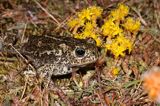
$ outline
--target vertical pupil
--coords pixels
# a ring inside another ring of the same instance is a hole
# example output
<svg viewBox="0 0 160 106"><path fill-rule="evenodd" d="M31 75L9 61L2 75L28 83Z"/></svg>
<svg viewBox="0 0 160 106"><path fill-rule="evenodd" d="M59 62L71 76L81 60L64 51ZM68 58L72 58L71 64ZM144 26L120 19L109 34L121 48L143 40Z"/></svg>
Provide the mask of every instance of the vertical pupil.
<svg viewBox="0 0 160 106"><path fill-rule="evenodd" d="M75 52L76 52L76 55L82 57L80 56L84 56L85 52L86 51L82 48L77 48Z"/></svg>

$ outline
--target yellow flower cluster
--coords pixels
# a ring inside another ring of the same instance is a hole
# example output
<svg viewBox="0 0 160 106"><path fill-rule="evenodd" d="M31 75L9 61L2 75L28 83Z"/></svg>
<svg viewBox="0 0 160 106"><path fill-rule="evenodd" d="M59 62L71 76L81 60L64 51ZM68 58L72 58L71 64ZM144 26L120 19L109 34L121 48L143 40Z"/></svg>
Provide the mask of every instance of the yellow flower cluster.
<svg viewBox="0 0 160 106"><path fill-rule="evenodd" d="M129 39L130 38L126 36L126 33L130 32L131 34L134 33L138 32L138 31L140 27L140 22L137 20L135 20L132 18L131 17L127 18L129 11L129 7L125 5L121 4L119 4L117 9L111 11L107 19L109 20L106 20L102 19L102 16L103 9L99 7L93 6L86 9L84 9L80 12L77 13L76 17L72 18L68 21L68 25L73 34L74 37L80 39L93 38L96 42L98 47L104 47L106 51L111 51L112 53L116 58L120 56L125 56L125 51L127 50L130 52L132 49L133 43L131 42L131 38ZM104 23L103 25L98 25L97 20L100 19L105 22ZM105 40L105 41L103 40L104 38Z"/></svg>
<svg viewBox="0 0 160 106"><path fill-rule="evenodd" d="M102 13L103 9L99 7L93 6L91 7L90 7L86 9L85 9L78 13L78 18L81 20L85 20L83 21L87 20L89 20L92 21L90 20L94 21L98 18L96 17L100 17Z"/></svg>
<svg viewBox="0 0 160 106"><path fill-rule="evenodd" d="M133 33L138 31L140 27L140 21L138 20L132 20L134 19L130 17L128 18L127 18L125 23L123 25L125 29Z"/></svg>
<svg viewBox="0 0 160 106"><path fill-rule="evenodd" d="M86 9L82 10L82 11L77 13L77 17L75 18L70 19L69 23L68 21L68 25L70 28L74 28L75 26L80 27L80 26L84 26L87 21L91 22L94 26L96 23L96 21L97 17L101 17L101 16L103 9L99 7L93 6L91 7L90 7Z"/></svg>
<svg viewBox="0 0 160 106"><path fill-rule="evenodd" d="M96 33L97 24L96 23L97 18L101 17L101 16L103 9L99 7L93 6L91 7L90 7L81 11L82 12L77 13L77 17L75 18L70 19L70 22L69 20L68 25L71 29L72 30L73 28L73 33L75 38L83 39L90 38L90 37L94 39L96 42L98 47L99 46L102 44L101 38L100 40L99 35L100 34ZM82 29L82 33L80 33L78 29L81 28L82 28L81 31Z"/></svg>
<svg viewBox="0 0 160 106"><path fill-rule="evenodd" d="M114 55L116 58L120 55L122 56L126 56L125 55L124 51L129 50L129 53L132 49L132 42L128 39L123 36L125 35L119 35L121 36L117 36L117 38L109 41L112 43L108 44L105 45L106 49L106 50L110 50Z"/></svg>
<svg viewBox="0 0 160 106"><path fill-rule="evenodd" d="M120 26L118 25L117 25L112 21L114 20L111 19L107 20L101 28L102 32L104 36L107 36L111 38L116 37L114 36L120 33L124 31L118 27Z"/></svg>
<svg viewBox="0 0 160 106"><path fill-rule="evenodd" d="M109 16L110 18L114 18L113 19L118 21L119 20L124 20L124 17L128 15L129 11L129 9L126 5L120 4L119 4L117 9L116 9L112 11L111 12Z"/></svg>
<svg viewBox="0 0 160 106"><path fill-rule="evenodd" d="M117 9L113 10L109 15L109 19L105 21L104 25L101 27L102 33L103 35L108 37L106 43L105 48L106 46L106 50L110 50L114 55L116 58L120 56L125 56L125 51L127 50L131 51L132 47L133 44L132 44L131 40L126 38L124 34L125 34L125 30L133 33L138 31L140 27L140 22L136 20L136 21L132 18L131 17L127 18L124 18L128 15L129 11L129 8L127 6L120 4L119 4ZM121 22L122 24L119 23ZM110 40L111 39L113 40ZM107 43L108 42L110 43Z"/></svg>

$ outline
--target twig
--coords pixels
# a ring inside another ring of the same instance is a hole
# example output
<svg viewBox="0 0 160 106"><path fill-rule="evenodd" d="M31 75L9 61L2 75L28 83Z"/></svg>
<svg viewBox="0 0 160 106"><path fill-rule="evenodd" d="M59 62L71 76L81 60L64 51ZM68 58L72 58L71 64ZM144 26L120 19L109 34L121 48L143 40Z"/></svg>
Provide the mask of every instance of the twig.
<svg viewBox="0 0 160 106"><path fill-rule="evenodd" d="M160 29L160 20L159 22L160 16L159 18L160 14L160 11L159 13L160 6L158 5L158 1L156 0L151 1L153 2L153 5L155 9L154 8L154 13L156 20L158 28Z"/></svg>
<svg viewBox="0 0 160 106"><path fill-rule="evenodd" d="M14 58L12 58L0 57L0 61L4 61L7 62L5 61L9 62L13 62L17 60Z"/></svg>
<svg viewBox="0 0 160 106"><path fill-rule="evenodd" d="M64 28L64 27L66 23L70 18L71 17L67 17L64 21L60 23L60 25L53 31L56 31L60 28Z"/></svg>
<svg viewBox="0 0 160 106"><path fill-rule="evenodd" d="M15 50L13 51L17 52L20 57L25 60L26 63L28 63L28 60L25 58L23 56L15 47L14 48L12 44L9 44L9 46L10 46Z"/></svg>
<svg viewBox="0 0 160 106"><path fill-rule="evenodd" d="M155 10L155 15L158 28L160 29L160 23L158 15L159 16L160 16L160 12Z"/></svg>
<svg viewBox="0 0 160 106"><path fill-rule="evenodd" d="M143 25L147 26L147 23L146 22L142 17L139 11L138 12L135 8L131 7L132 10L139 16L140 20Z"/></svg>
<svg viewBox="0 0 160 106"><path fill-rule="evenodd" d="M29 65L32 69L36 69L30 64L27 63L29 63L27 59L16 49L14 48L12 44L9 44L9 46L11 46L14 50L14 51L18 53L18 55Z"/></svg>
<svg viewBox="0 0 160 106"><path fill-rule="evenodd" d="M160 43L160 41L158 37L154 36L153 35L154 40L159 43Z"/></svg>
<svg viewBox="0 0 160 106"><path fill-rule="evenodd" d="M24 90L23 88L22 94L20 99L21 101L24 96L27 86L27 81L25 81Z"/></svg>
<svg viewBox="0 0 160 106"><path fill-rule="evenodd" d="M51 18L55 21L57 26L60 26L60 22L58 22L58 20L52 15L43 7L42 7L40 3L39 3L35 0L33 0L45 13Z"/></svg>
<svg viewBox="0 0 160 106"><path fill-rule="evenodd" d="M24 38L27 26L27 23L26 23L24 28L21 40L21 43L24 43Z"/></svg>

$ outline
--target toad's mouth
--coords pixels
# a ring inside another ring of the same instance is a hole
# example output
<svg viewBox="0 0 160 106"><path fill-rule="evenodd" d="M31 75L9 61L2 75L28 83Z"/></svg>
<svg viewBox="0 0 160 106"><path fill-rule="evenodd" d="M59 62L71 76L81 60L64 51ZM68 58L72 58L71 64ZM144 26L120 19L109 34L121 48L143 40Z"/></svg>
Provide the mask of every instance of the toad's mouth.
<svg viewBox="0 0 160 106"><path fill-rule="evenodd" d="M89 62L78 64L73 64L69 65L70 68L79 67L85 67L87 65L95 63L97 60L96 58L96 60Z"/></svg>

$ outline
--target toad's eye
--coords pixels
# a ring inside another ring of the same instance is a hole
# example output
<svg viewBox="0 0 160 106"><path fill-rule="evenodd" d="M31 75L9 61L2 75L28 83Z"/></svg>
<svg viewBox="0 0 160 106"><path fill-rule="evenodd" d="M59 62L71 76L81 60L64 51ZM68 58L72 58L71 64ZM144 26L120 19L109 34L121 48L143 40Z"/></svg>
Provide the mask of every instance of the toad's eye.
<svg viewBox="0 0 160 106"><path fill-rule="evenodd" d="M75 51L76 56L81 57L83 57L85 54L85 49L83 48L76 48Z"/></svg>

